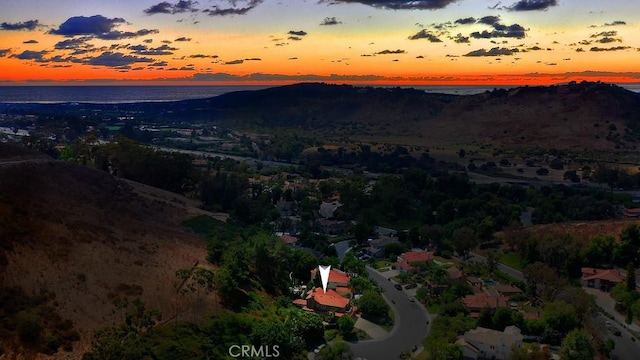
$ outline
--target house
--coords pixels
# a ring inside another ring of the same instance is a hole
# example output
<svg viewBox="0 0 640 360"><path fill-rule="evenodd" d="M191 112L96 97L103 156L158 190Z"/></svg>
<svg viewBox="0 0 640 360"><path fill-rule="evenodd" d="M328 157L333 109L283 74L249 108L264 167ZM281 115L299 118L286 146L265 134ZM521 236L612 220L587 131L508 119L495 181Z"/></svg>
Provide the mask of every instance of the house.
<svg viewBox="0 0 640 360"><path fill-rule="evenodd" d="M303 299L297 299L293 301L294 305L298 306L308 311L313 311L325 314L332 314L338 317L346 315L350 315L351 316L355 314L356 308L351 305L350 299L343 296L333 289L328 289L325 293L322 288L318 287L308 291L306 297Z"/></svg>
<svg viewBox="0 0 640 360"><path fill-rule="evenodd" d="M622 209L622 214L627 217L640 217L640 208L634 208L628 209L625 207L623 208Z"/></svg>
<svg viewBox="0 0 640 360"><path fill-rule="evenodd" d="M364 250L369 256L373 257L380 258L384 257L385 253L385 248L390 244L399 242L393 237L381 236L376 239L372 239L368 241L368 246Z"/></svg>
<svg viewBox="0 0 640 360"><path fill-rule="evenodd" d="M464 274L462 270L461 270L455 266L451 266L445 270L447 271L449 278L449 282L453 284L454 283L460 283L464 282Z"/></svg>
<svg viewBox="0 0 640 360"><path fill-rule="evenodd" d="M520 329L515 326L507 326L503 332L495 330L480 327L468 331L463 335L458 338L455 344L461 346L463 353L463 359L485 359L506 360L510 358L511 349L514 347L521 347L523 342L523 336Z"/></svg>
<svg viewBox="0 0 640 360"><path fill-rule="evenodd" d="M350 278L345 272L331 268L329 273L327 289L331 289L335 290L339 288L347 288L350 282ZM314 279L319 269L315 268L311 272L311 278Z"/></svg>
<svg viewBox="0 0 640 360"><path fill-rule="evenodd" d="M517 287L510 284L497 284L492 288L502 295L508 297L521 294L523 293L523 291Z"/></svg>
<svg viewBox="0 0 640 360"><path fill-rule="evenodd" d="M399 271L404 272L411 272L416 273L421 270L417 267L413 266L412 263L419 262L426 262L433 261L434 256L434 252L425 251L421 251L414 250L400 254L397 258L396 265Z"/></svg>
<svg viewBox="0 0 640 360"><path fill-rule="evenodd" d="M608 292L617 284L625 281L626 274L624 274L621 270L613 269L608 269L588 268L586 267L581 269L582 274L581 279L582 286L585 287L595 288L605 292Z"/></svg>
<svg viewBox="0 0 640 360"><path fill-rule="evenodd" d="M280 235L280 237L284 242L293 247L295 247L296 244L298 240L299 239L295 236L290 235L286 234L284 234Z"/></svg>
<svg viewBox="0 0 640 360"><path fill-rule="evenodd" d="M499 295L498 296L492 295L485 293L476 293L472 295L467 295L461 299L463 303L471 312L471 317L478 317L480 313L483 309L490 309L505 308L509 307L508 301L508 297Z"/></svg>
<svg viewBox="0 0 640 360"><path fill-rule="evenodd" d="M320 216L326 219L330 219L333 218L335 212L342 204L336 201L332 201L334 202L322 202L320 206L319 212Z"/></svg>
<svg viewBox="0 0 640 360"><path fill-rule="evenodd" d="M472 276L468 277L467 278L467 282L472 288L474 293L479 293L483 291L483 284L482 280L475 277L470 277Z"/></svg>

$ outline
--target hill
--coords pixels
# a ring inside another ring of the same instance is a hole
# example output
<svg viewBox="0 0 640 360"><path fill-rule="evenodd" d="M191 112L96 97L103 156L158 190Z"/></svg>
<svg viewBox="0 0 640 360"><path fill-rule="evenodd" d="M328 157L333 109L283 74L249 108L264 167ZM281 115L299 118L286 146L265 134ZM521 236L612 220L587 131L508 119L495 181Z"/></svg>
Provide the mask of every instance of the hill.
<svg viewBox="0 0 640 360"><path fill-rule="evenodd" d="M422 130L427 138L447 139L462 142L481 144L490 143L507 147L534 147L568 149L599 149L604 150L627 149L636 149L640 135L640 95L617 86L600 83L590 83L584 82L558 86L538 87L523 87L507 90L496 90L477 95L461 97L450 103L433 121L422 123Z"/></svg>
<svg viewBox="0 0 640 360"><path fill-rule="evenodd" d="M142 196L130 184L99 171L73 164L42 158L6 144L0 144L0 319L0 358L21 353L24 359L35 358L37 352L53 352L53 358L77 359L90 346L94 330L123 320L123 312L117 310L113 303L116 298L141 298L148 306L162 310L164 321L176 316L190 319L214 308L215 304L210 298L196 306L175 292L179 282L175 274L176 270L193 266L196 262L205 263L206 243L180 225L183 221L197 212L176 195L174 201L153 197L153 192L147 190ZM53 350L56 340L60 346L57 353Z"/></svg>

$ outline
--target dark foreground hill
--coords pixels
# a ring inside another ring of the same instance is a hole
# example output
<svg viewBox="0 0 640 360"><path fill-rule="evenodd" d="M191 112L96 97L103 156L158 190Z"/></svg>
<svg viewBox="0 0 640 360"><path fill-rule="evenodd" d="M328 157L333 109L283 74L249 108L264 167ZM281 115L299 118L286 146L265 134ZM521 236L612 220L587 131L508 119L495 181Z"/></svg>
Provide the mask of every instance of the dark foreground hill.
<svg viewBox="0 0 640 360"><path fill-rule="evenodd" d="M123 320L123 312L117 310L113 303L116 298L141 298L148 306L162 310L164 320L170 319L178 312L182 318L187 312L190 318L196 315L188 300L175 294L178 283L175 273L178 269L192 266L198 261L205 264L206 246L201 239L187 232L180 224L189 216L186 207L177 198L173 203L139 195L132 186L105 173L74 164L33 157L5 144L0 144L0 344L0 357L20 353L23 359L30 359L38 352L54 353L54 358L80 358L91 342L94 330ZM207 300L194 310L198 313L213 309L213 301Z"/></svg>

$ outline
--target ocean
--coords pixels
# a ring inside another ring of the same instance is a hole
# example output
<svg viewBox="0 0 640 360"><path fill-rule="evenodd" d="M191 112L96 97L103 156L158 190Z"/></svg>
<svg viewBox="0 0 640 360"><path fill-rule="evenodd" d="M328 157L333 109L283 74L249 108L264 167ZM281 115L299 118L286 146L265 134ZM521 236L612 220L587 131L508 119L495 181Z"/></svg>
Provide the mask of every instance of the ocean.
<svg viewBox="0 0 640 360"><path fill-rule="evenodd" d="M258 86L238 85L236 86L0 86L0 103L98 103L107 104L149 102L163 102L207 98L214 97L225 93L246 90L257 90L267 88L272 86ZM460 95L471 95L498 88L512 88L516 86L410 86L431 93L440 93ZM631 91L640 92L640 84L621 85ZM383 87L383 85L373 85Z"/></svg>

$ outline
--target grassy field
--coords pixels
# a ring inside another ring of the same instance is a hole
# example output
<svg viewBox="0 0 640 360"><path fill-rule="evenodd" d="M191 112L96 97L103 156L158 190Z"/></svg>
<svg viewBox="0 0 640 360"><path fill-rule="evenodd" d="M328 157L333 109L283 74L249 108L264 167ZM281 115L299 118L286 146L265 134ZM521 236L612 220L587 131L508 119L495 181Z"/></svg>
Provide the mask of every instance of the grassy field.
<svg viewBox="0 0 640 360"><path fill-rule="evenodd" d="M504 253L500 258L500 262L508 266L517 270L522 271L524 267L522 263L522 260L519 254L515 253Z"/></svg>

